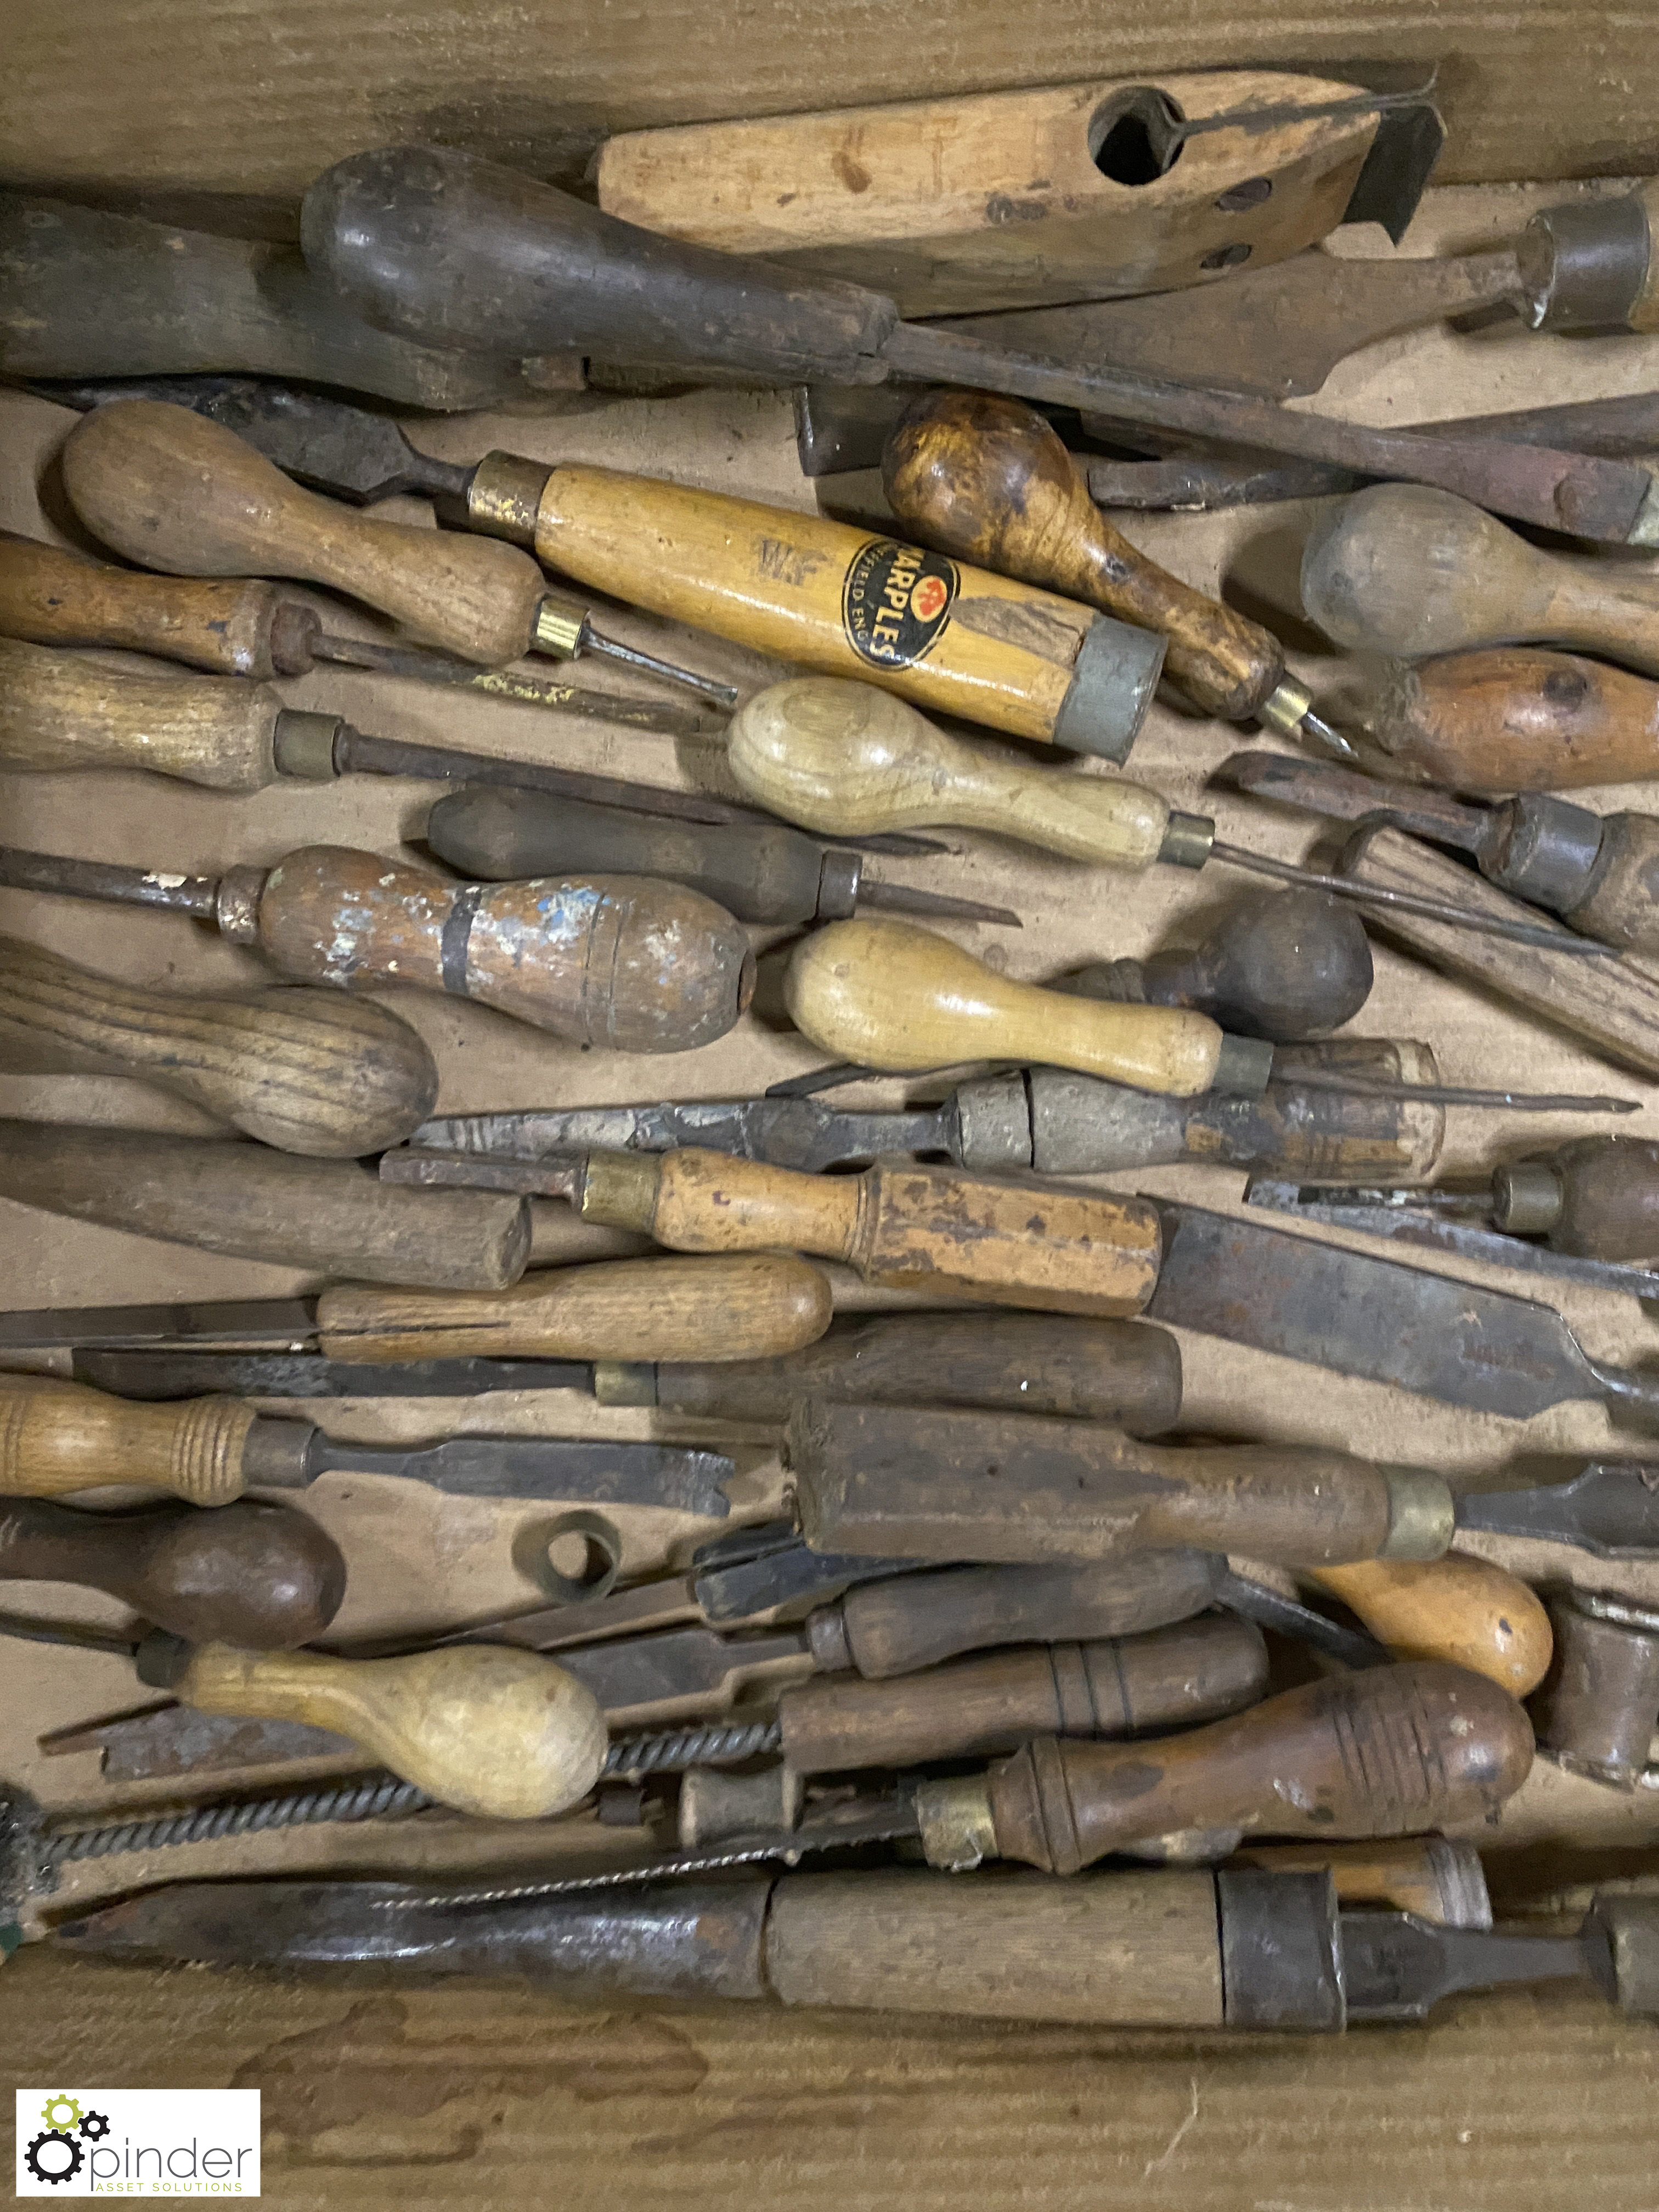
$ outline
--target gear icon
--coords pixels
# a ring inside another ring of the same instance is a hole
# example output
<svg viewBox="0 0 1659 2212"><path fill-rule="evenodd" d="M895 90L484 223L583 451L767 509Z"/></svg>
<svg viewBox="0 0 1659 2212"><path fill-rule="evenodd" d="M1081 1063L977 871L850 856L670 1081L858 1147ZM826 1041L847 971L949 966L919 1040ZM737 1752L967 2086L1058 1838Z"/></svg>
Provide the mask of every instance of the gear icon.
<svg viewBox="0 0 1659 2212"><path fill-rule="evenodd" d="M78 2126L82 2118L82 2108L78 2100L70 2095L61 2094L48 2098L42 2108L41 2116L48 2130L56 2132Z"/></svg>
<svg viewBox="0 0 1659 2212"><path fill-rule="evenodd" d="M38 2134L27 2146L24 2154L24 2161L29 2172L37 2180L54 2185L64 2184L73 2179L84 2163L84 2154L75 2137L62 2129L47 2129ZM40 2154L48 2145L59 2145L70 2154L68 2163L59 2167L42 2164Z"/></svg>
<svg viewBox="0 0 1659 2212"><path fill-rule="evenodd" d="M88 2112L80 2123L79 2134L83 2140L95 2142L102 2140L110 2131L111 2123L106 2116L96 2111Z"/></svg>

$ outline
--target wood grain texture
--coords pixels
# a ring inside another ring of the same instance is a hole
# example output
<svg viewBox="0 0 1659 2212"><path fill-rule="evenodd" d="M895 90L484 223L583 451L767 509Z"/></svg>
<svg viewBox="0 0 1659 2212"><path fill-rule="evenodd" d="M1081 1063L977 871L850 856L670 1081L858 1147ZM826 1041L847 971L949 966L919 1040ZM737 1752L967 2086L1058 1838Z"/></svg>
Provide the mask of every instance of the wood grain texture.
<svg viewBox="0 0 1659 2212"><path fill-rule="evenodd" d="M396 1773L445 1804L480 1817L522 1820L550 1818L580 1801L598 1777L608 1746L604 1719L594 1697L554 1661L536 1654L487 1645L427 1652L400 1658L356 1662L303 1652L260 1653L212 1643L196 1649L176 1688L180 1700L206 1712L301 1721L346 1735Z"/></svg>
<svg viewBox="0 0 1659 2212"><path fill-rule="evenodd" d="M529 1275L504 1295L436 1297L419 1291L392 1296L349 1281L325 1290L318 1305L319 1328L324 1349L332 1358L368 1361L478 1355L628 1360L736 1360L792 1352L821 1336L831 1318L830 1292L823 1275L809 1263L780 1255L712 1259L623 1261ZM423 1206L436 1194L414 1194Z"/></svg>
<svg viewBox="0 0 1659 2212"><path fill-rule="evenodd" d="M244 1133L283 1151L322 1158L357 1158L403 1141L430 1115L439 1093L437 1064L419 1034L380 1005L319 990L276 989L236 997L205 998L137 988L93 972L21 940L0 937L0 1068L9 1072L123 1072L191 1099Z"/></svg>
<svg viewBox="0 0 1659 2212"><path fill-rule="evenodd" d="M830 925L803 941L792 957L785 983L787 1007L798 1029L835 1059L895 1072L924 1070L977 1060L1032 1060L1071 1068L1151 1091L1188 1097L1209 1089L1220 1053L1223 1032L1205 1016L1179 1010L1097 1004L1000 976L945 938L908 925L859 919Z"/></svg>
<svg viewBox="0 0 1659 2212"><path fill-rule="evenodd" d="M530 1241L524 1200L477 1192L411 1190L384 1183L356 1161L301 1161L261 1146L111 1129L0 1121L0 1195L51 1213L213 1252L288 1264L325 1275L469 1291L505 1287L522 1273Z"/></svg>
<svg viewBox="0 0 1659 2212"><path fill-rule="evenodd" d="M1580 1255L1640 1263L1659 1255L1659 1141L1612 1134L1577 1139L1557 1148L1548 1158L1559 1180L1561 1212L1545 1239L1553 1249Z"/></svg>
<svg viewBox="0 0 1659 2212"><path fill-rule="evenodd" d="M1595 868L1585 896L1564 915L1573 927L1603 942L1650 953L1659 951L1659 822L1646 815L1626 812L1606 817Z"/></svg>
<svg viewBox="0 0 1659 2212"><path fill-rule="evenodd" d="M1565 653L1520 647L1454 653L1419 665L1394 663L1361 710L1366 732L1387 754L1394 774L1478 795L1565 790L1647 779L1659 774L1659 687L1625 671Z"/></svg>
<svg viewBox="0 0 1659 2212"><path fill-rule="evenodd" d="M74 653L0 636L0 767L17 770L145 769L212 788L236 792L258 791L275 781L274 735L283 702L269 686L228 678L131 673Z"/></svg>
<svg viewBox="0 0 1659 2212"><path fill-rule="evenodd" d="M273 627L284 599L275 586L254 580L225 582L149 575L91 561L77 553L0 530L0 635L49 646L102 646L152 653L216 674L266 680L276 673L271 649Z"/></svg>
<svg viewBox="0 0 1659 2212"><path fill-rule="evenodd" d="M75 1382L54 1377L8 1376L0 1384L0 1491L13 1496L49 1497L131 1482L170 1491L196 1506L217 1507L240 1497L244 1486L241 1452L255 1418L252 1405L229 1396L207 1396L169 1407L130 1402Z"/></svg>
<svg viewBox="0 0 1659 2212"><path fill-rule="evenodd" d="M1553 1649L1547 1611L1527 1583L1485 1560L1455 1553L1432 1562L1377 1560L1309 1571L1310 1579L1340 1599L1399 1659L1439 1659L1486 1675L1519 1699L1536 1687L1547 1671Z"/></svg>
<svg viewBox="0 0 1659 2212"><path fill-rule="evenodd" d="M65 487L80 519L102 542L141 566L199 576L278 575L331 586L392 617L414 636L471 660L498 664L526 653L545 586L534 562L521 552L497 543L375 520L298 487L230 429L183 409L139 399L114 402L82 418L64 445L61 464Z"/></svg>
<svg viewBox="0 0 1659 2212"><path fill-rule="evenodd" d="M1648 568L1544 551L1468 501L1425 486L1394 483L1370 486L1320 520L1308 538L1302 568L1302 599L1307 611L1338 644L1408 659L1528 641L1594 652L1637 670L1659 675L1659 578Z"/></svg>
<svg viewBox="0 0 1659 2212"><path fill-rule="evenodd" d="M1470 1917L1470 1872L1478 1875L1480 1863L1472 1846L1450 1844L1443 1838L1432 1836L1323 1845L1313 1843L1255 1844L1240 1848L1228 1863L1274 1871L1329 1871L1343 1905L1412 1912L1431 1922L1456 1925L1486 1925L1480 1917ZM1477 1899L1485 1885L1482 1879L1474 1893Z"/></svg>
<svg viewBox="0 0 1659 2212"><path fill-rule="evenodd" d="M1650 1075L1659 1074L1659 981L1629 958L1590 959L1510 942L1388 909L1378 909L1373 918L1376 930L1445 972L1478 982L1501 999L1544 1018L1583 1039L1604 1059ZM1384 828L1359 832L1340 856L1340 871L1358 881L1458 902L1484 913L1535 922L1536 910L1495 889L1469 870L1400 832Z"/></svg>
<svg viewBox="0 0 1659 2212"><path fill-rule="evenodd" d="M933 825L979 829L1077 860L1134 870L1157 860L1171 810L1158 793L1124 779L1060 775L948 735L903 701L864 683L808 677L772 684L744 702L728 726L726 759L747 795L801 826L836 836Z"/></svg>
<svg viewBox="0 0 1659 2212"><path fill-rule="evenodd" d="M453 994L582 1044L632 1052L684 1052L712 1042L731 1029L753 992L754 961L745 933L722 909L697 892L641 877L550 878L479 888L350 848L316 845L287 854L265 877L258 907L258 945L281 972L300 979L363 989L395 983Z"/></svg>
<svg viewBox="0 0 1659 2212"><path fill-rule="evenodd" d="M883 489L898 521L922 544L1097 607L1118 619L1169 636L1165 672L1203 712L1232 720L1249 719L1274 691L1285 673L1284 651L1271 632L1193 588L1136 549L1095 505L1082 470L1045 418L1018 400L982 393L945 391L916 399L888 440L883 459Z"/></svg>
<svg viewBox="0 0 1659 2212"><path fill-rule="evenodd" d="M1408 1834L1492 1814L1522 1784L1533 1762L1533 1729L1520 1704L1486 1678L1449 1665L1415 1662L1332 1677L1277 1696L1244 1713L1157 1743L1116 1745L1041 1739L990 1771L988 1783L999 1853L1056 1873L1071 1873L1127 1843L1183 1829L1231 1827L1261 1835L1334 1838Z"/></svg>

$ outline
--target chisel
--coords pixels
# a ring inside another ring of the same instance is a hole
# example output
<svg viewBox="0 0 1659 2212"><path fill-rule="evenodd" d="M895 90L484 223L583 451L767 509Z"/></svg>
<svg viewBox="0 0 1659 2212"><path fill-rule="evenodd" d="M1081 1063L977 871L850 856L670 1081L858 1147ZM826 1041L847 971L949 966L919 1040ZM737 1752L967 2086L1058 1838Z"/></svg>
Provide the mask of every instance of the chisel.
<svg viewBox="0 0 1659 2212"><path fill-rule="evenodd" d="M455 471L472 528L528 546L568 577L668 618L719 633L763 653L874 681L1013 733L1121 759L1129 749L1156 689L1164 641L1068 601L820 517L604 469L491 454L470 471ZM74 427L62 453L64 479L78 516L105 544L141 565L198 575L278 573L335 586L398 618L413 634L473 661L500 663L540 647L572 650L582 624L549 598L540 567L515 546L380 522L301 489L229 428L184 409L136 399L99 409ZM332 483L337 409L305 450L307 477Z"/></svg>
<svg viewBox="0 0 1659 2212"><path fill-rule="evenodd" d="M1325 817L1353 823L1381 818L1398 829L1469 854L1485 878L1518 897L1561 915L1573 928L1627 950L1659 951L1659 902L1653 888L1659 856L1659 817L1626 811L1605 817L1550 794L1528 794L1491 805L1470 805L1443 793L1392 785L1325 763L1304 762L1263 751L1232 755L1213 775L1227 786Z"/></svg>
<svg viewBox="0 0 1659 2212"><path fill-rule="evenodd" d="M835 836L897 827L945 824L980 829L1074 860L1137 872L1159 863L1197 871L1211 861L1384 907L1393 903L1337 876L1319 873L1217 839L1212 817L1171 808L1158 793L1127 780L1056 775L950 736L910 706L866 684L822 678L790 678L750 696L732 719L726 758L746 794L802 827ZM1407 900L1406 911L1434 911L1431 918L1561 950L1597 951L1566 933L1515 921L1498 927L1482 911L1447 901Z"/></svg>
<svg viewBox="0 0 1659 2212"><path fill-rule="evenodd" d="M1648 780L1659 775L1659 685L1605 663L1559 652L1513 648L1450 653L1431 661L1389 663L1358 711L1358 722L1395 775L1472 794L1547 792Z"/></svg>
<svg viewBox="0 0 1659 2212"><path fill-rule="evenodd" d="M347 847L314 844L288 854L271 866L235 865L216 876L197 876L0 848L0 883L9 887L172 911L213 924L229 942L257 948L284 977L348 988L414 988L475 1001L583 1046L634 1052L683 1052L714 1041L732 1029L753 993L756 964L744 932L719 907L696 892L641 877L550 878L506 884L457 884L430 871Z"/></svg>
<svg viewBox="0 0 1659 2212"><path fill-rule="evenodd" d="M892 376L975 388L1115 415L1374 473L1432 481L1524 520L1617 542L1646 542L1654 503L1645 468L1534 449L1367 429L1247 398L1107 368L1073 370L961 333L902 323L890 300L857 287L822 285L763 261L659 238L510 170L455 152L396 147L353 155L324 173L306 195L301 237L307 262L378 325L428 342L532 353L570 346L609 360L721 367L786 379L873 385Z"/></svg>
<svg viewBox="0 0 1659 2212"><path fill-rule="evenodd" d="M444 863L470 878L495 881L550 875L638 874L698 890L745 924L793 925L847 918L865 908L1019 927L1021 920L1010 909L869 877L860 852L817 842L782 824L736 823L722 828L656 821L628 811L531 791L466 786L439 800L428 819L424 842Z"/></svg>
<svg viewBox="0 0 1659 2212"><path fill-rule="evenodd" d="M182 1095L246 1134L285 1152L323 1158L361 1158L403 1139L430 1114L439 1091L436 1064L419 1033L377 1003L322 990L289 989L237 997L206 997L139 987L93 971L16 938L0 937L0 1068L9 1073L121 1073Z"/></svg>

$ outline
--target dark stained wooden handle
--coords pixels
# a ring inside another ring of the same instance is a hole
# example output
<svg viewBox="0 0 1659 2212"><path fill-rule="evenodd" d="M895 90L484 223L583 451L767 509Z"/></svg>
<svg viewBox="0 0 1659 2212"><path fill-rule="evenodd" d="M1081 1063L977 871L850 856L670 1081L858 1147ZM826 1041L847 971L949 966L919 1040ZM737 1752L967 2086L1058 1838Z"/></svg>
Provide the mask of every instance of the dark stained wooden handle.
<svg viewBox="0 0 1659 2212"><path fill-rule="evenodd" d="M1158 1743L1111 1745L1039 1740L989 1772L988 1793L998 1854L1067 1875L1127 1844L1182 1829L1240 1828L1249 1833L1326 1839L1401 1835L1480 1820L1492 1814L1520 1787L1533 1763L1533 1730L1522 1706L1487 1678L1443 1663L1417 1662L1331 1677L1274 1698L1241 1715Z"/></svg>
<svg viewBox="0 0 1659 2212"><path fill-rule="evenodd" d="M1105 1642L1051 1644L972 1656L889 1682L830 1674L786 1689L778 1700L784 1755L791 1768L802 1774L908 1765L1006 1752L1037 1735L1113 1737L1205 1721L1255 1702L1266 1689L1267 1651L1258 1628L1231 1615L1211 1614L1136 1637Z"/></svg>
<svg viewBox="0 0 1659 2212"><path fill-rule="evenodd" d="M1495 796L1522 792L1561 791L1650 778L1659 773L1659 685L1626 671L1568 653L1521 647L1452 653L1419 664L1396 662L1361 713L1368 733L1389 756L1395 774L1464 793Z"/></svg>
<svg viewBox="0 0 1659 2212"><path fill-rule="evenodd" d="M273 584L252 579L223 581L155 575L122 570L9 532L0 532L0 635L49 646L101 646L150 653L221 675L267 680L278 672L272 654L273 633L284 599Z"/></svg>
<svg viewBox="0 0 1659 2212"><path fill-rule="evenodd" d="M112 1514L81 1512L34 1499L12 1499L0 1505L0 1578L70 1582L103 1590L131 1606L155 1626L194 1642L218 1640L263 1650L288 1649L309 1642L325 1630L339 1608L346 1587L346 1564L336 1544L313 1520L285 1506L245 1499L208 1510L185 1504Z"/></svg>
<svg viewBox="0 0 1659 2212"><path fill-rule="evenodd" d="M1005 1313L889 1315L835 1328L818 1343L786 1359L736 1363L718 1368L665 1366L658 1370L657 1402L664 1409L741 1420L786 1421L797 1399L807 1395L912 1404L970 1406L1115 1422L1133 1434L1152 1435L1172 1425L1181 1412L1182 1372L1178 1340L1168 1332L1146 1322Z"/></svg>
<svg viewBox="0 0 1659 2212"><path fill-rule="evenodd" d="M1560 1213L1547 1240L1553 1249L1581 1256L1638 1264L1659 1259L1659 1141L1610 1135L1577 1140L1558 1149L1550 1158L1560 1188Z"/></svg>
<svg viewBox="0 0 1659 2212"><path fill-rule="evenodd" d="M923 543L1094 605L1123 621L1169 635L1166 672L1205 711L1232 720L1248 719L1269 698L1285 674L1283 650L1269 632L1183 583L1132 545L1104 517L1089 495L1085 477L1044 418L1017 400L975 392L949 391L926 394L914 404L889 439L884 457L884 487L896 516Z"/></svg>
<svg viewBox="0 0 1659 2212"><path fill-rule="evenodd" d="M714 1042L730 1030L751 996L756 966L744 932L721 909L696 892L640 877L550 878L498 885L457 884L431 872L344 847L312 846L289 854L267 874L258 901L257 942L282 972L301 980L360 988L407 984L471 999L580 1044L631 1052L682 1052Z"/></svg>

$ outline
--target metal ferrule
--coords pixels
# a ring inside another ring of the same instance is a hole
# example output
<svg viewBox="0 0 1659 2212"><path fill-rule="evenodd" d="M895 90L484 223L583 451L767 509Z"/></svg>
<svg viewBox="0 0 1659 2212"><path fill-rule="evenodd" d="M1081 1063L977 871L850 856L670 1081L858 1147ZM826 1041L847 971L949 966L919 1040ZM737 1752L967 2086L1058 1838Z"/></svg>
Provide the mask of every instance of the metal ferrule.
<svg viewBox="0 0 1659 2212"><path fill-rule="evenodd" d="M999 1855L988 1780L983 1773L928 1782L916 1790L914 1805L927 1864L952 1872L969 1872Z"/></svg>
<svg viewBox="0 0 1659 2212"><path fill-rule="evenodd" d="M587 617L586 613L568 609L546 598L538 605L531 641L531 649L556 659L572 659L580 652L587 638Z"/></svg>
<svg viewBox="0 0 1659 2212"><path fill-rule="evenodd" d="M299 780L332 781L337 774L335 757L336 742L343 722L338 715L285 708L277 716L273 739L273 763L279 775Z"/></svg>
<svg viewBox="0 0 1659 2212"><path fill-rule="evenodd" d="M1651 255L1651 235L1646 208L1639 192L1608 199L1593 199L1541 211L1529 221L1517 243L1516 259L1527 320L1532 328L1554 331L1618 328L1625 325L1646 283Z"/></svg>
<svg viewBox="0 0 1659 2212"><path fill-rule="evenodd" d="M855 1664L840 1601L816 1607L807 1615L805 1629L808 1648L818 1672L828 1673L851 1671Z"/></svg>
<svg viewBox="0 0 1659 2212"><path fill-rule="evenodd" d="M1562 1212L1564 1192L1562 1178L1558 1171L1546 1161L1524 1161L1498 1169L1493 1175L1492 1214L1494 1225L1504 1233L1518 1236L1545 1235L1557 1225Z"/></svg>
<svg viewBox="0 0 1659 2212"><path fill-rule="evenodd" d="M661 1162L656 1156L603 1152L586 1156L578 1208L582 1218L609 1226L651 1233L660 1187Z"/></svg>
<svg viewBox="0 0 1659 2212"><path fill-rule="evenodd" d="M1525 794L1512 799L1504 811L1507 827L1496 851L1489 855L1485 871L1492 882L1517 896L1563 914L1577 906L1589 893L1604 836L1603 819L1590 811L1548 794Z"/></svg>
<svg viewBox="0 0 1659 2212"><path fill-rule="evenodd" d="M822 922L851 918L855 914L862 873L863 856L859 852L831 846L823 852L815 917Z"/></svg>
<svg viewBox="0 0 1659 2212"><path fill-rule="evenodd" d="M1157 858L1158 863L1198 871L1206 864L1214 843L1216 825L1212 818L1197 814L1171 809Z"/></svg>
<svg viewBox="0 0 1659 2212"><path fill-rule="evenodd" d="M540 502L553 471L546 465L504 453L492 452L477 465L467 490L467 520L473 529L534 550Z"/></svg>
<svg viewBox="0 0 1659 2212"><path fill-rule="evenodd" d="M240 865L228 870L220 878L215 900L215 920L219 931L230 942L255 945L258 940L258 913L260 899L270 872L256 866Z"/></svg>
<svg viewBox="0 0 1659 2212"><path fill-rule="evenodd" d="M1017 1070L960 1085L953 1096L959 1139L960 1164L973 1170L1030 1168L1033 1163L1032 1113L1025 1073Z"/></svg>
<svg viewBox="0 0 1659 2212"><path fill-rule="evenodd" d="M1389 1527L1379 1559L1428 1561L1443 1558L1453 1540L1456 1522L1455 1501L1444 1479L1435 1471L1404 1465L1385 1464L1381 1468L1389 1487Z"/></svg>
<svg viewBox="0 0 1659 2212"><path fill-rule="evenodd" d="M1224 1032L1210 1088L1212 1092L1256 1099L1265 1094L1273 1069L1274 1047L1266 1041L1243 1037Z"/></svg>
<svg viewBox="0 0 1659 2212"><path fill-rule="evenodd" d="M1074 662L1072 682L1062 701L1050 735L1055 746L1121 763L1127 757L1157 690L1168 645L1164 637L1099 614L1085 634Z"/></svg>
<svg viewBox="0 0 1659 2212"><path fill-rule="evenodd" d="M1289 738L1299 735L1302 720L1312 706L1312 694L1289 673L1282 675L1274 690L1255 711L1254 719L1263 726Z"/></svg>
<svg viewBox="0 0 1659 2212"><path fill-rule="evenodd" d="M653 1362L594 1361L592 1370L592 1391L597 1404L653 1407L659 1404L657 1367Z"/></svg>

